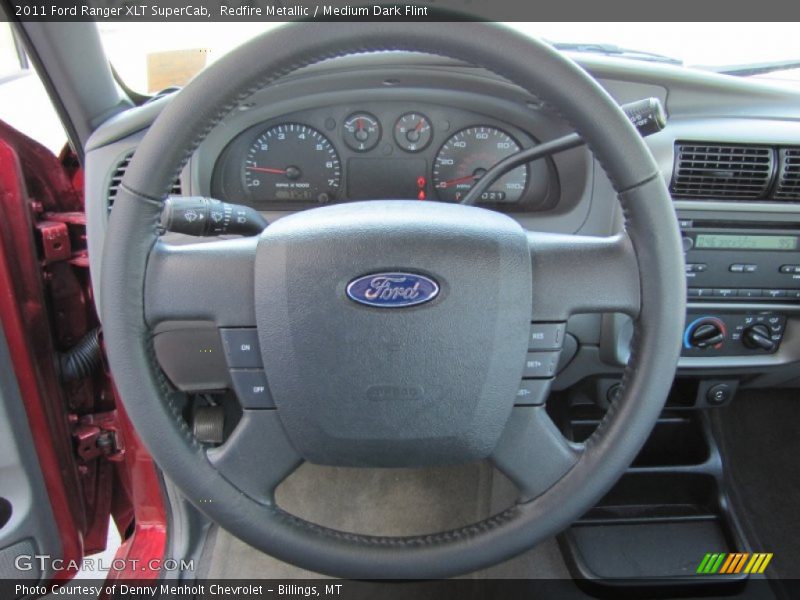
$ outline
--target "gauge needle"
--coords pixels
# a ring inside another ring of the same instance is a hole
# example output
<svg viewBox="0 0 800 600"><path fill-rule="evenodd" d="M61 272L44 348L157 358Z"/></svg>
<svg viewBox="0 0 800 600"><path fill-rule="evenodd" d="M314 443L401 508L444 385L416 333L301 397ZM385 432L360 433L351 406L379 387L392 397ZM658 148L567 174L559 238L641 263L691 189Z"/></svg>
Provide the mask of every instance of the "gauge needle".
<svg viewBox="0 0 800 600"><path fill-rule="evenodd" d="M475 180L477 178L474 174L449 180L439 183L438 186L440 188L446 188L463 183Z"/></svg>
<svg viewBox="0 0 800 600"><path fill-rule="evenodd" d="M262 172L274 174L286 174L287 171L284 169L278 169L262 167L251 166L247 166L246 169Z"/></svg>

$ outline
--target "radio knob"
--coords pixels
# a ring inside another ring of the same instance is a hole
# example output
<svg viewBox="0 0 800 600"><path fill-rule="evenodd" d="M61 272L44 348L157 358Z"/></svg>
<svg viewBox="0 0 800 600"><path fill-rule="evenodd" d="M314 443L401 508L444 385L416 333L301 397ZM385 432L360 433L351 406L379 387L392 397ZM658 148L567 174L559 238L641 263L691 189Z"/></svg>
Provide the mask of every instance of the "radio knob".
<svg viewBox="0 0 800 600"><path fill-rule="evenodd" d="M770 352L776 348L776 344L771 338L771 331L765 324L755 324L745 329L742 333L742 343L749 349L758 349Z"/></svg>
<svg viewBox="0 0 800 600"><path fill-rule="evenodd" d="M699 349L703 349L719 345L724 341L725 333L718 323L714 321L702 321L694 326L689 333L688 340L691 346Z"/></svg>

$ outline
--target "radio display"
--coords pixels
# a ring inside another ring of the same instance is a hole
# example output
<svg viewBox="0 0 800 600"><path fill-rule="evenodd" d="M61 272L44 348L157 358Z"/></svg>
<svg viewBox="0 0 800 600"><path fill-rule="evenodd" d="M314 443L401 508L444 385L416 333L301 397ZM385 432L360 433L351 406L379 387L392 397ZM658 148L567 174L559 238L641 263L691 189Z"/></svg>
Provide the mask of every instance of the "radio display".
<svg viewBox="0 0 800 600"><path fill-rule="evenodd" d="M761 250L784 251L798 250L799 237L795 236L771 235L741 235L719 234L697 234L694 247L698 249L729 250Z"/></svg>

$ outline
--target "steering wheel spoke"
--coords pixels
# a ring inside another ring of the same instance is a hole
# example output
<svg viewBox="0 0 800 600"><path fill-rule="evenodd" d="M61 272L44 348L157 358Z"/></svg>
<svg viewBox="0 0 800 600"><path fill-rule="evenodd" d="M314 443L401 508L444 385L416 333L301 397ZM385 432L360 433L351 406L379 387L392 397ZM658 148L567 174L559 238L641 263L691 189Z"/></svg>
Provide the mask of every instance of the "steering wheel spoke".
<svg viewBox="0 0 800 600"><path fill-rule="evenodd" d="M254 265L258 237L249 237L183 245L170 244L159 240L153 247L148 261L145 288L145 314L147 322L152 326L165 321L213 321L220 327L255 327L254 294Z"/></svg>
<svg viewBox="0 0 800 600"><path fill-rule="evenodd" d="M609 237L594 237L534 232L528 232L528 238L531 254L534 283L533 288L533 315L535 321L564 321L574 313L621 312L636 318L640 309L640 279L637 261L630 239L626 234Z"/></svg>
<svg viewBox="0 0 800 600"><path fill-rule="evenodd" d="M276 410L245 410L240 421L231 435L222 446L207 451L208 460L227 480L253 499L262 503L272 503L275 490L303 461L288 439L282 426Z"/></svg>
<svg viewBox="0 0 800 600"><path fill-rule="evenodd" d="M551 419L543 406L517 406L513 410L499 443L492 456L493 463L518 486L521 502L529 501L542 494L566 474L577 462L581 453L581 446L570 442L563 436Z"/></svg>

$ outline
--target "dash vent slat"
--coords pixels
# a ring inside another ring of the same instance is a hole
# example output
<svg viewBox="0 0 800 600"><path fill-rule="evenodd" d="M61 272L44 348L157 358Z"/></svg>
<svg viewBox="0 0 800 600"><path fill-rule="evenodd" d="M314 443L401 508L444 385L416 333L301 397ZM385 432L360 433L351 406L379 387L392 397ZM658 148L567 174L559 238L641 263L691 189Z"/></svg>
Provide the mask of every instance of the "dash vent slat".
<svg viewBox="0 0 800 600"><path fill-rule="evenodd" d="M782 148L779 152L779 166L776 186L774 197L779 200L800 201L800 148Z"/></svg>
<svg viewBox="0 0 800 600"><path fill-rule="evenodd" d="M133 156L134 152L130 151L120 159L111 175L107 192L107 209L110 213L115 200L118 194L121 183L126 171L129 166ZM170 191L170 195L182 196L182 188L180 178L177 177Z"/></svg>
<svg viewBox="0 0 800 600"><path fill-rule="evenodd" d="M681 198L730 200L730 199L764 199L770 187L775 169L775 152L772 148L761 146L678 142L676 146L675 168L671 186L672 197Z"/></svg>

